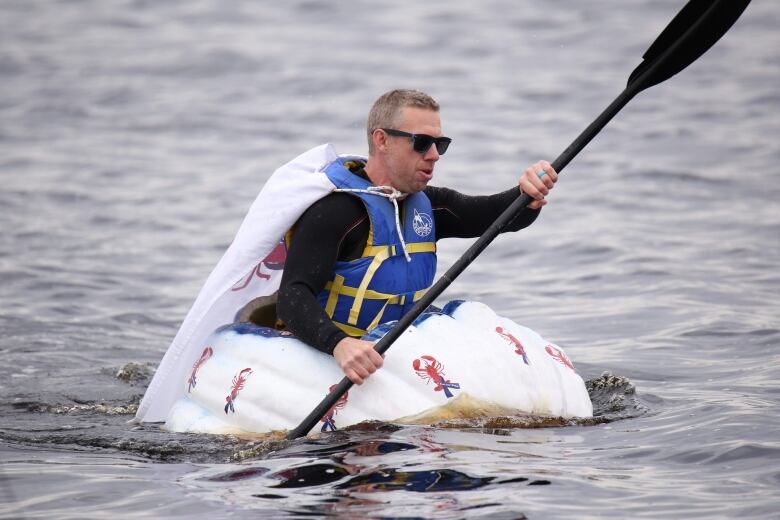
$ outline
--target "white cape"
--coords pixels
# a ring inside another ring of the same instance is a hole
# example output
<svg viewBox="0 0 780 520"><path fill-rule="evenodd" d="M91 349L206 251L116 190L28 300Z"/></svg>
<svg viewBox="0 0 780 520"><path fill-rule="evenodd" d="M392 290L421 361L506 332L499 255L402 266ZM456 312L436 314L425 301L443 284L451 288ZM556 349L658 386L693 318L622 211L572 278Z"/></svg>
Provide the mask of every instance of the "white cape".
<svg viewBox="0 0 780 520"><path fill-rule="evenodd" d="M232 242L206 281L161 362L138 408L135 420L145 422L157 422L165 420L172 405L183 396L185 388L180 384L203 350L203 343L215 329L233 321L237 311L254 298L271 294L279 288L282 272L280 266L264 261L278 246L284 235L309 206L336 188L322 170L340 157L331 144L325 144L307 151L275 171L256 198ZM341 156L364 160L362 156Z"/></svg>

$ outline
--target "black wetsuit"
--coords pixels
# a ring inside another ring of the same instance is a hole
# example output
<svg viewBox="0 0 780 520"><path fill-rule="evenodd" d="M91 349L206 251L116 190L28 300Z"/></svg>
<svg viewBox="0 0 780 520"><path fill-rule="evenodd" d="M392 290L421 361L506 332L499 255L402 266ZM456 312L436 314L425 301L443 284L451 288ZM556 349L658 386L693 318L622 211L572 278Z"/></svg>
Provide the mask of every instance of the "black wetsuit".
<svg viewBox="0 0 780 520"><path fill-rule="evenodd" d="M317 296L332 277L336 261L350 261L360 257L368 240L369 222L366 208L359 198L346 193L334 192L314 203L297 221L289 248L278 297L277 314L288 329L304 342L330 355L337 343L348 335L333 323L317 300ZM437 240L449 237L469 238L480 236L519 195L518 187L490 196L468 196L447 188L428 186L424 192L431 201ZM517 231L530 225L539 214L539 210L524 209L504 230ZM355 174L365 177L364 171L360 170Z"/></svg>

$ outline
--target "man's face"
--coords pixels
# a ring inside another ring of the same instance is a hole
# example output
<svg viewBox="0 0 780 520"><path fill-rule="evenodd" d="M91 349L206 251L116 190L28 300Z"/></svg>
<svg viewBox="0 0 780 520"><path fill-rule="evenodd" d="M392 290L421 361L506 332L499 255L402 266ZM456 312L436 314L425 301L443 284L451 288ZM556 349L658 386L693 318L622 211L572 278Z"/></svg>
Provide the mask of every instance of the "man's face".
<svg viewBox="0 0 780 520"><path fill-rule="evenodd" d="M423 154L413 151L411 138L406 137L388 136L388 156L387 161L391 186L404 193L411 193L423 191L433 176L434 164L441 158L434 144ZM435 137L442 136L439 114L431 110L413 107L405 107L402 112L402 117L396 129L410 133L425 134Z"/></svg>

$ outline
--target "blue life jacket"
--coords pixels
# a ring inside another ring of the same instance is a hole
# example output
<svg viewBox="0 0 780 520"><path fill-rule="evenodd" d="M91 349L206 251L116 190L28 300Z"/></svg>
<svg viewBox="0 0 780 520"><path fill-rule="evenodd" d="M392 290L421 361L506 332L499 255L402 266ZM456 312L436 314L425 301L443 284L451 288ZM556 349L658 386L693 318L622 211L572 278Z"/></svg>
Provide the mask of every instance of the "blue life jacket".
<svg viewBox="0 0 780 520"><path fill-rule="evenodd" d="M399 204L400 220L407 252L412 260L407 262L397 230L394 205L389 199L375 194L351 192L363 201L368 212L370 227L367 243L361 257L351 261L337 261L332 278L317 298L335 324L351 336L361 336L381 323L399 319L423 296L434 280L436 265L435 229L431 204L427 196L421 192L408 195ZM350 172L345 165L345 159L339 159L325 169L325 173L338 189L366 189L372 186L370 182Z"/></svg>

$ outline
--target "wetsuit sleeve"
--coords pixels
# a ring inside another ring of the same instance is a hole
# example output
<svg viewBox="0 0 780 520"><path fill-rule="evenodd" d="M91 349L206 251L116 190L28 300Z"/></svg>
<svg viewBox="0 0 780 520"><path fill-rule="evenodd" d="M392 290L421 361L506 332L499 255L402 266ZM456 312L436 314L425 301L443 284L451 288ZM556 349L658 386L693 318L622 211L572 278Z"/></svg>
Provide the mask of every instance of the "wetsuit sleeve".
<svg viewBox="0 0 780 520"><path fill-rule="evenodd" d="M331 355L337 343L348 335L333 323L317 300L317 295L322 291L332 275L334 267L342 249L350 246L347 239L349 232L368 218L362 202L356 197L342 193L335 193L327 196L311 206L300 218L294 228L280 287L277 308L278 316L289 330L301 340L323 352Z"/></svg>
<svg viewBox="0 0 780 520"><path fill-rule="evenodd" d="M430 186L424 191L431 201L435 220L437 239L450 237L469 238L480 236L511 203L518 197L520 193L517 187L492 195L484 196L474 196L466 195L451 189ZM505 231L517 231L531 225L540 213L540 209L535 210L526 208L506 226Z"/></svg>

